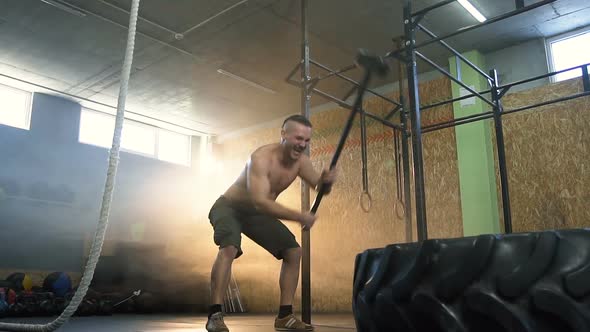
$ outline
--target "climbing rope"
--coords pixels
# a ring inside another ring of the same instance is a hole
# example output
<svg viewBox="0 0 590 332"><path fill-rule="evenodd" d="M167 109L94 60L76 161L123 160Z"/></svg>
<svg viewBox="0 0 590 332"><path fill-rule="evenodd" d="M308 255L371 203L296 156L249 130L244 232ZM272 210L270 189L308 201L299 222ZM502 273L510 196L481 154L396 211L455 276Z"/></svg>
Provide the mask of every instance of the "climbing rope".
<svg viewBox="0 0 590 332"><path fill-rule="evenodd" d="M91 283L94 273L96 265L99 259L106 231L108 224L108 220L119 159L119 154L127 93L135 41L136 25L140 0L133 0L130 15L127 45L122 69L121 84L118 99L115 127L112 144L110 151L108 168L99 220L91 249L90 256L85 268L80 284L71 301L59 317L53 321L46 324L34 324L0 323L0 330L5 331L55 331L60 327L73 315L84 298Z"/></svg>

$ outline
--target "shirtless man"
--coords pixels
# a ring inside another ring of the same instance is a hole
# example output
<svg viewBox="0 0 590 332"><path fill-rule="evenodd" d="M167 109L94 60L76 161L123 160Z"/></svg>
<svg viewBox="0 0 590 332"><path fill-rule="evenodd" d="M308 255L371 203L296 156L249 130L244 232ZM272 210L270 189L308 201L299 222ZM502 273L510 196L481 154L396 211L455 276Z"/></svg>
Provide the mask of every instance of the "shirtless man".
<svg viewBox="0 0 590 332"><path fill-rule="evenodd" d="M279 219L298 222L306 229L312 228L316 220L316 216L308 212L300 212L283 206L275 201L279 194L287 188L298 176L318 191L320 186L325 186L324 192L328 193L336 177L335 171L324 170L321 175L315 171L308 156L304 152L311 138L311 122L301 115L293 115L284 121L281 132L281 142L262 146L253 152L242 173L234 183L215 203L209 212L209 218L214 230L214 241L220 248L211 272L211 304L206 329L210 332L229 332L224 323L221 304L230 279L232 261L242 255L241 244L241 232L268 251L277 259L283 261L280 274L280 306L278 316L275 320L275 329L282 331L311 331L313 327L296 318L292 311L292 304L298 282L301 256L301 249L294 236Z"/></svg>

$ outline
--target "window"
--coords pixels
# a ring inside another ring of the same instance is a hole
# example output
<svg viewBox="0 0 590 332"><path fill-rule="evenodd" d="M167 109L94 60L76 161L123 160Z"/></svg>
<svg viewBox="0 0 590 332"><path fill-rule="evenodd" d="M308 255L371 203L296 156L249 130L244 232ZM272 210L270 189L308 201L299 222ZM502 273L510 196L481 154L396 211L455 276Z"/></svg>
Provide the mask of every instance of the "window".
<svg viewBox="0 0 590 332"><path fill-rule="evenodd" d="M549 67L551 72L558 71L584 64L590 63L590 27L564 34L553 37L547 40L546 44ZM582 70L578 69L559 74L552 77L552 82L557 82L581 76Z"/></svg>
<svg viewBox="0 0 590 332"><path fill-rule="evenodd" d="M106 148L110 148L112 144L112 137L114 132L115 118L111 115L88 110L82 110L80 120L79 142L100 146Z"/></svg>
<svg viewBox="0 0 590 332"><path fill-rule="evenodd" d="M21 90L0 84L0 124L23 129L28 130L30 127L31 103L31 93L26 91Z"/></svg>
<svg viewBox="0 0 590 332"><path fill-rule="evenodd" d="M156 156L156 127L151 126L125 119L122 135L121 144L121 148L125 150L131 151L150 156Z"/></svg>
<svg viewBox="0 0 590 332"><path fill-rule="evenodd" d="M158 158L162 160L186 165L190 165L190 138L189 136L162 129L159 129L158 134Z"/></svg>
<svg viewBox="0 0 590 332"><path fill-rule="evenodd" d="M152 157L165 161L188 166L190 165L190 136L163 129L136 121L125 119L121 141L121 150ZM112 147L112 139L114 131L115 119L114 115L99 112L87 109L81 111L79 141L82 143L90 144L108 148Z"/></svg>

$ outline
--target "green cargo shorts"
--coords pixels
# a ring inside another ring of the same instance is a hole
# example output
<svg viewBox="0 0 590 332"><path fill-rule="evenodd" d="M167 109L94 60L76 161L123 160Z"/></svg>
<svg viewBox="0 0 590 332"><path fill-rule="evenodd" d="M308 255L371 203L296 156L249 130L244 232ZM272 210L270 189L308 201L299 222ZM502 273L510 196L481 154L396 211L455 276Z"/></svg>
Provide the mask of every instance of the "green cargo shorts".
<svg viewBox="0 0 590 332"><path fill-rule="evenodd" d="M269 252L277 259L283 259L283 250L300 247L294 236L290 231L280 220L261 213L252 207L247 207L232 203L222 195L214 204L209 213L209 219L214 231L214 242L221 248L232 245L238 249L237 258L243 254L241 247L241 235L242 233Z"/></svg>

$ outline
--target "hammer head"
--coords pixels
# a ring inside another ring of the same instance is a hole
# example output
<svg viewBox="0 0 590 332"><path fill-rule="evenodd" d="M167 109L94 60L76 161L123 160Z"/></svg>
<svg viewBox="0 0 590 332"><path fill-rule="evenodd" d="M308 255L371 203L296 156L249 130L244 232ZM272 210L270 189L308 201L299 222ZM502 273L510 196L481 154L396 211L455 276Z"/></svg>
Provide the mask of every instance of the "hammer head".
<svg viewBox="0 0 590 332"><path fill-rule="evenodd" d="M370 55L368 51L361 48L358 53L356 58L355 63L365 69L382 77L386 75L389 70L389 66L385 62L383 58L378 56Z"/></svg>

